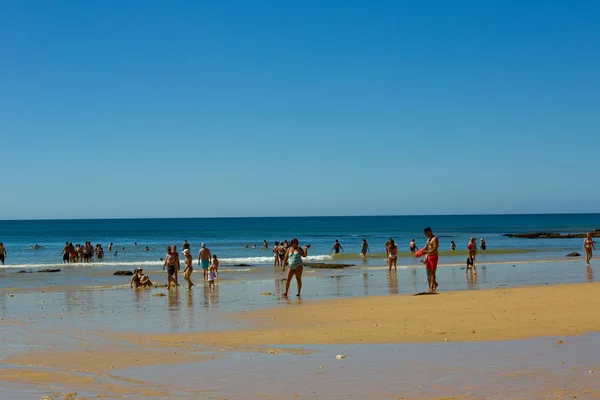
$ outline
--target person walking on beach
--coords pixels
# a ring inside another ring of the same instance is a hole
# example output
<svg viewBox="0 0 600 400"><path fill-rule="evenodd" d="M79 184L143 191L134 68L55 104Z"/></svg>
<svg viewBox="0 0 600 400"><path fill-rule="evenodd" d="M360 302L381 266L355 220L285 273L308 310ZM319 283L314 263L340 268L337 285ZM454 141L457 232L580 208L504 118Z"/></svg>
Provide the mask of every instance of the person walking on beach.
<svg viewBox="0 0 600 400"><path fill-rule="evenodd" d="M472 268L474 274L478 274L477 273L475 265L475 260L477 252L477 248L475 238L471 238L467 246L467 252L466 269L466 273L468 273L469 269Z"/></svg>
<svg viewBox="0 0 600 400"><path fill-rule="evenodd" d="M286 287L285 292L282 296L287 298L292 277L295 276L296 278L298 289L297 297L300 297L302 286L302 280L303 264L302 257L307 257L310 244L305 245L302 249L299 246L299 242L297 238L292 238L291 245L285 253L284 261L284 265L289 265L286 277Z"/></svg>
<svg viewBox="0 0 600 400"><path fill-rule="evenodd" d="M176 270L178 266L179 260L177 254L172 252L172 248L168 245L166 248L166 254L163 269L167 268L168 278L168 289L170 289L173 282L176 286L178 285L175 280L174 275L176 274Z"/></svg>
<svg viewBox="0 0 600 400"><path fill-rule="evenodd" d="M218 258L216 254L213 254L212 260L212 264L211 265L214 269L215 271L215 275L217 279L219 274L218 275L219 262Z"/></svg>
<svg viewBox="0 0 600 400"><path fill-rule="evenodd" d="M366 257L367 252L369 252L369 247L366 239L364 239L362 240L361 253L363 257Z"/></svg>
<svg viewBox="0 0 600 400"><path fill-rule="evenodd" d="M205 243L201 243L201 248L198 254L198 263L201 267L203 270L203 275L205 281L207 279L209 264L210 264L211 256L210 250L206 247Z"/></svg>
<svg viewBox="0 0 600 400"><path fill-rule="evenodd" d="M279 242L275 240L274 245L272 251L274 258L274 265L273 263L274 268L278 267L279 265Z"/></svg>
<svg viewBox="0 0 600 400"><path fill-rule="evenodd" d="M280 244L278 248L279 264L281 267L283 272L284 271L286 266L285 261L284 261L287 250L287 247L285 243L284 242L280 242Z"/></svg>
<svg viewBox="0 0 600 400"><path fill-rule="evenodd" d="M192 262L193 264L193 259L190 253L189 249L183 249L183 254L185 258L184 278L188 283L188 290L189 288L190 290L193 285L192 280L191 282L190 278L192 274L193 270Z"/></svg>
<svg viewBox="0 0 600 400"><path fill-rule="evenodd" d="M7 255L7 252L3 242L0 242L0 261L4 266Z"/></svg>
<svg viewBox="0 0 600 400"><path fill-rule="evenodd" d="M331 251L334 251L334 254L339 254L340 250L343 252L344 251L343 248L337 239L336 239L332 247Z"/></svg>
<svg viewBox="0 0 600 400"><path fill-rule="evenodd" d="M176 259L176 268L174 276L176 286L179 286L178 281L178 273L180 270L180 261L179 254L177 251L177 247L178 246L174 245L172 247L172 253Z"/></svg>
<svg viewBox="0 0 600 400"><path fill-rule="evenodd" d="M430 294L436 292L438 285L436 278L436 274L438 262L438 255L439 241L437 237L432 233L432 229L429 227L424 228L424 235L428 238L424 248L417 253L419 253L426 256L425 263L427 274L429 288L428 291Z"/></svg>
<svg viewBox="0 0 600 400"><path fill-rule="evenodd" d="M388 252L388 263L389 267L388 274L391 274L392 270L392 265L394 268L394 273L396 273L397 267L397 255L398 247L395 243L393 239L390 238L387 248Z"/></svg>
<svg viewBox="0 0 600 400"><path fill-rule="evenodd" d="M210 266L208 269L208 273L207 280L208 278L209 289L212 290L214 289L214 285L215 277L216 277L215 270L213 266Z"/></svg>
<svg viewBox="0 0 600 400"><path fill-rule="evenodd" d="M414 238L412 238L410 243L409 244L409 249L411 253L416 253L414 252L418 251L418 247L417 246Z"/></svg>
<svg viewBox="0 0 600 400"><path fill-rule="evenodd" d="M484 251L487 249L486 243L483 237L482 239L481 237L480 242L480 248L483 252Z"/></svg>
<svg viewBox="0 0 600 400"><path fill-rule="evenodd" d="M593 250L595 250L595 246L593 240L592 241L592 236L590 232L588 232L584 241L584 250L586 254L586 265L590 266L589 265L593 255Z"/></svg>

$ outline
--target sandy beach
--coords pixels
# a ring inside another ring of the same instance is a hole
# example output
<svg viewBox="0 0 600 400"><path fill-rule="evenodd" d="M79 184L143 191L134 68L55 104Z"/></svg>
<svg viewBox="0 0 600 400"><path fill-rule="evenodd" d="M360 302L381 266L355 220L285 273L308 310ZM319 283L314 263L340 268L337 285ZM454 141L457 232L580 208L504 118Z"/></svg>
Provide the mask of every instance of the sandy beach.
<svg viewBox="0 0 600 400"><path fill-rule="evenodd" d="M443 292L433 295L378 296L320 301L309 301L293 300L274 309L244 312L231 317L251 326L240 331L149 336L149 339L165 343L201 342L221 346L245 346L271 344L348 344L371 343L422 343L450 341L489 341L521 339L542 336L578 335L582 333L600 330L600 283L586 284L556 285L471 291Z"/></svg>
<svg viewBox="0 0 600 400"><path fill-rule="evenodd" d="M378 369L381 362L396 364L396 346L416 346L402 351L416 354L449 351L451 346L483 344L479 351L491 353L480 361L467 353L465 370L467 375L485 373L476 366L492 358L500 365L506 364L504 350L519 346L541 346L540 355L547 357L545 348L550 345L559 349L570 344L585 348L587 333L600 331L600 282L447 292L431 295L392 295L320 300L282 300L274 307L248 311L220 312L215 317L222 328L217 330L162 333L156 334L111 328L101 331L58 329L51 334L69 338L71 342L37 346L26 351L13 351L2 360L5 366L0 372L0 380L6 384L36 388L44 393L55 392L55 399L62 399L71 392L85 393L113 398L133 397L178 398L264 398L261 394L243 396L255 373L256 380L265 373L240 364L241 360L274 369L270 373L279 383L286 378L276 370L295 364L299 375L315 368L315 363L324 365L338 354L347 354L358 369L370 361ZM449 390L420 386L404 392L406 399L473 398L471 391L456 386ZM194 385L182 378L207 370L226 371L236 367L246 377L230 388L225 382L202 379ZM583 355L562 375L598 370L598 364L586 359L585 350L578 350ZM538 364L538 377L554 377L553 362ZM32 331L28 322L5 320L3 326ZM331 386L324 381L317 384L320 392L329 393L328 398L339 398ZM392 380L388 392L381 392L381 398L403 398L389 393L396 390ZM600 388L586 382L584 388L590 396ZM167 371L181 371L168 380L163 375ZM558 386L546 392L558 397ZM203 390L207 384L214 387L209 395ZM521 375L517 369L514 377L504 376L504 382ZM227 397L213 397L221 394L225 384ZM533 398L559 398L542 396L539 390ZM405 370L406 379L417 371ZM283 364L270 364L274 356ZM449 354L445 360L460 361ZM437 396L440 392L453 394L447 397ZM480 379L492 379L484 374ZM350 379L345 374L339 379ZM570 388L563 393L574 393ZM430 346L443 346L436 350ZM289 398L284 396L267 398Z"/></svg>

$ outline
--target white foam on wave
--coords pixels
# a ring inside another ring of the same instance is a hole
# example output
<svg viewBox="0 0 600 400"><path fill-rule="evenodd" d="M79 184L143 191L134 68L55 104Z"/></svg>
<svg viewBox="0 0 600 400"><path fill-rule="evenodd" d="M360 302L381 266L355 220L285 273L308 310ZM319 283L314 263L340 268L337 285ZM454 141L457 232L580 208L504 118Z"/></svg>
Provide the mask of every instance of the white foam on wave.
<svg viewBox="0 0 600 400"><path fill-rule="evenodd" d="M164 261L157 260L155 261L128 261L116 262L112 261L83 263L43 263L21 264L8 264L0 267L6 269L10 268L13 269L50 268L56 268L99 267L109 267L132 266L162 266ZM239 258L219 258L220 265L232 265L241 264L256 265L273 264L273 257L243 257ZM306 261L326 261L334 259L329 255L314 255L302 259ZM196 258L193 263L196 264ZM183 259L181 262L183 268Z"/></svg>

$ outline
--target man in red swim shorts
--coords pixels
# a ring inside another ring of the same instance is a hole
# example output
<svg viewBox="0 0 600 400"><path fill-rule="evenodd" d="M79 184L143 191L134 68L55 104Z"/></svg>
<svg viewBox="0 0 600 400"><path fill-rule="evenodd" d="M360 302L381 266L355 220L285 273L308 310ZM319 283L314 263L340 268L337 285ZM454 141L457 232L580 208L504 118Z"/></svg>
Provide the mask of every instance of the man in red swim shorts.
<svg viewBox="0 0 600 400"><path fill-rule="evenodd" d="M439 243L438 238L434 236L430 227L426 227L424 230L424 234L427 238L426 244L422 252L426 257L425 263L426 267L428 283L429 286L428 291L430 293L435 293L438 286L436 279L436 273L438 261L438 251Z"/></svg>

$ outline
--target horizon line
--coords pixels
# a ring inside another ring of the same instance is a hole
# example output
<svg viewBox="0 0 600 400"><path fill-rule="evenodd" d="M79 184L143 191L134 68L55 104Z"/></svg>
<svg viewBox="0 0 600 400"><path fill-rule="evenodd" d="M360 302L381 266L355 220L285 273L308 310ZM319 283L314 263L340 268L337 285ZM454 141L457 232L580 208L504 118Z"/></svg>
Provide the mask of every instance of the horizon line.
<svg viewBox="0 0 600 400"><path fill-rule="evenodd" d="M453 214L375 214L353 215L310 215L302 216L298 215L278 216L226 216L204 217L113 217L103 218L99 217L95 218L16 218L0 219L0 222L51 221L85 221L108 220L165 220L170 219L174 220L197 219L248 219L289 218L330 218L381 217L439 217L454 216L458 217L462 216L466 217L477 216L516 216L539 215L591 215L600 214L599 212L564 212L560 213L499 213Z"/></svg>

